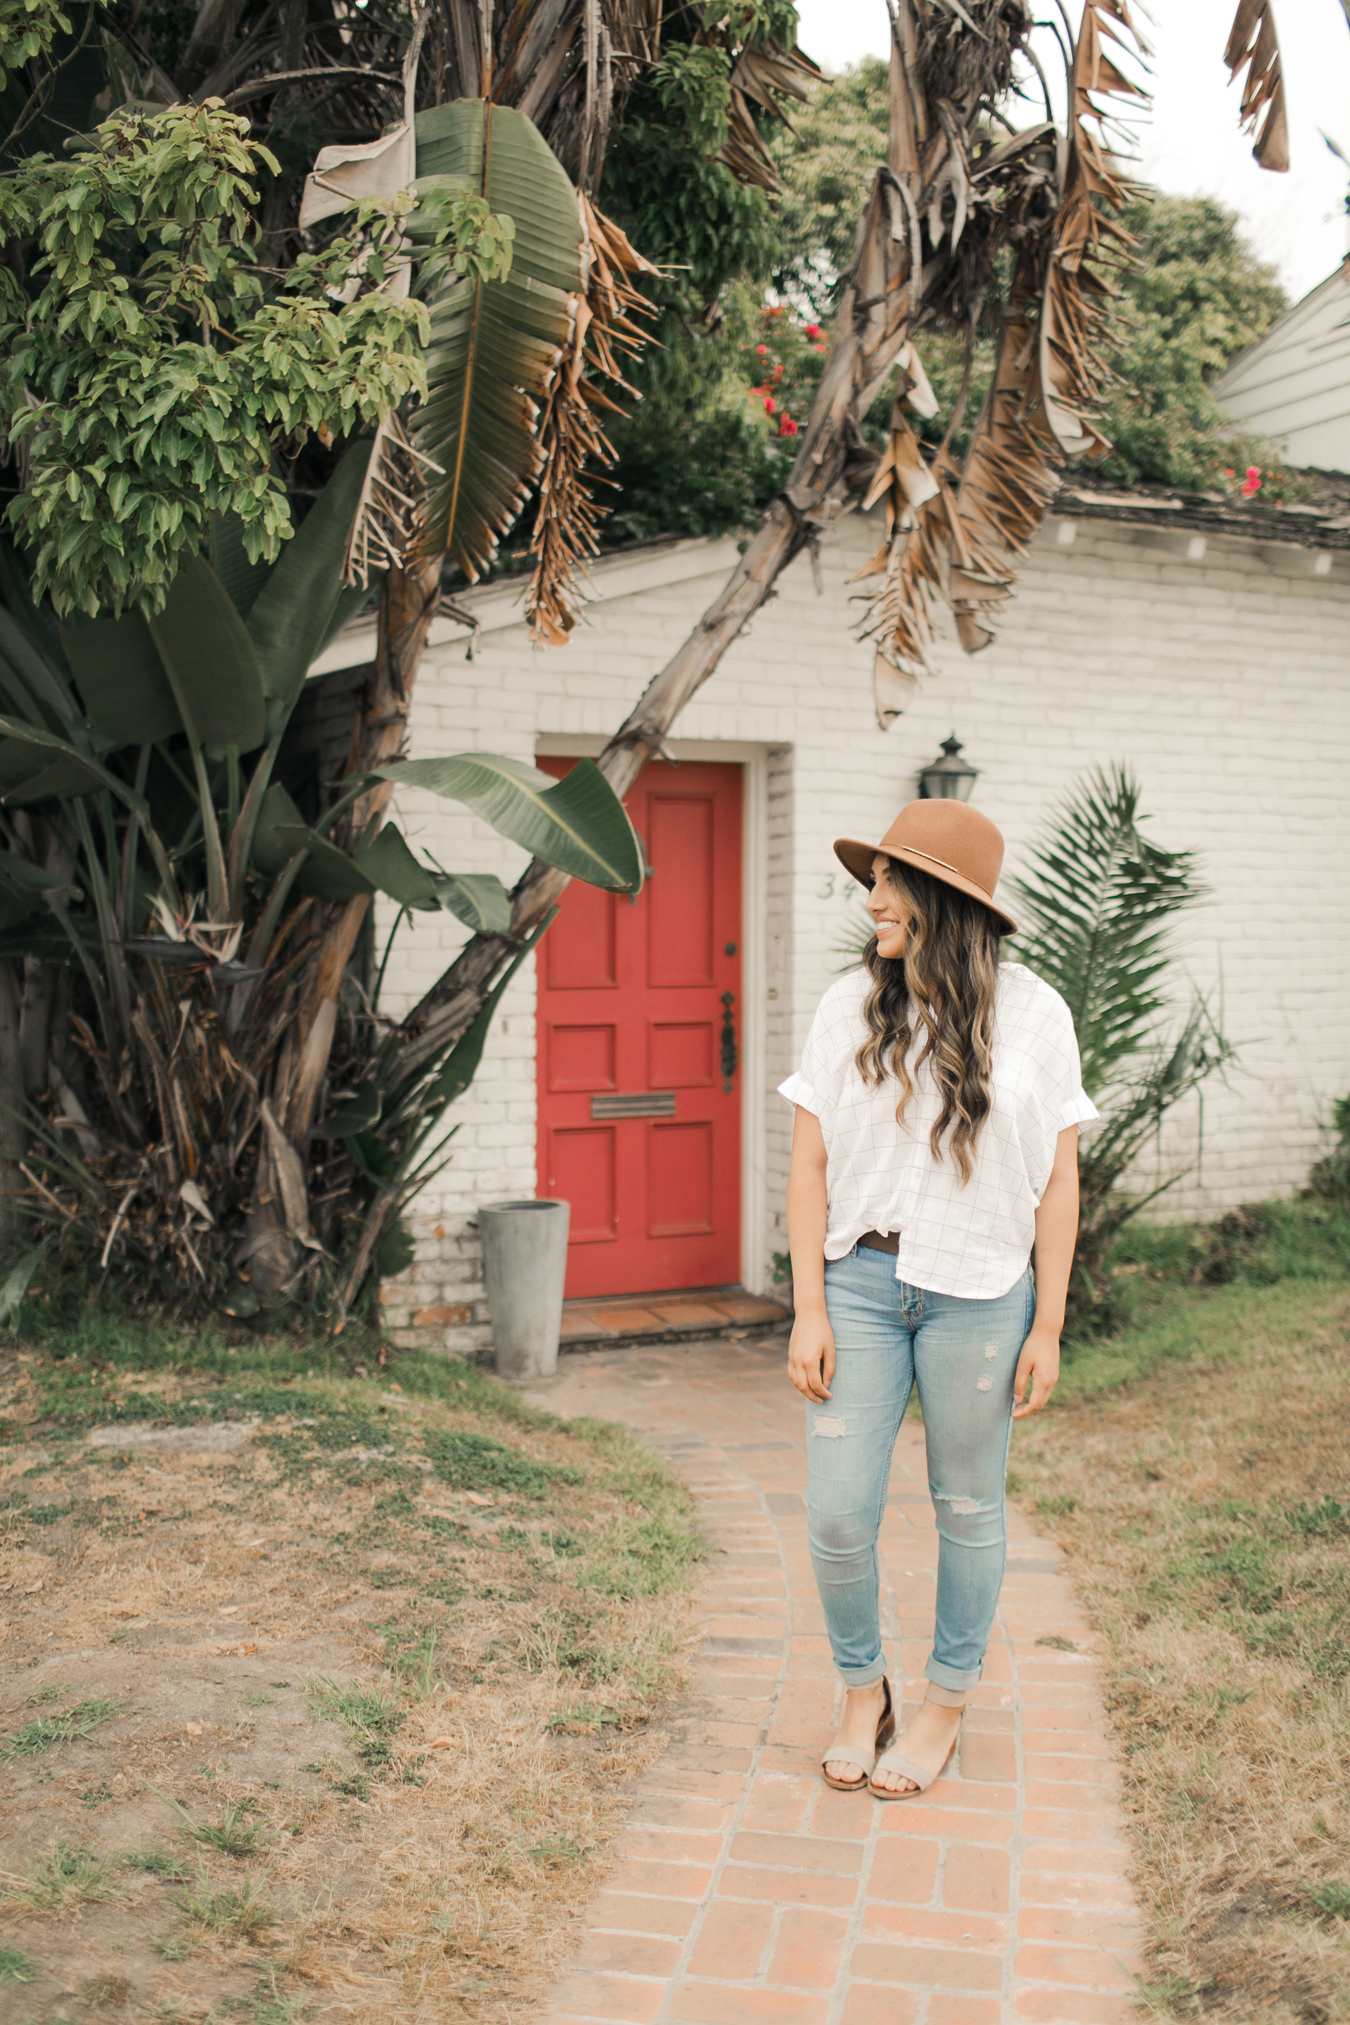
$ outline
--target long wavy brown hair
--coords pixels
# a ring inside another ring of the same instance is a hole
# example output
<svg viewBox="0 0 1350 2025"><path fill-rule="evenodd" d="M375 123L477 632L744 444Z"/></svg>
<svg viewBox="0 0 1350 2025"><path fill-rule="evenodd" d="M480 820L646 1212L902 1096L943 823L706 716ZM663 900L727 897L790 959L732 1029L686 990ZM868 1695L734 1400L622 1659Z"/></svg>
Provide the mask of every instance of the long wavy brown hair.
<svg viewBox="0 0 1350 2025"><path fill-rule="evenodd" d="M881 957L874 935L863 957L873 982L862 1007L869 1034L856 1053L857 1066L865 1082L876 1088L892 1073L901 1085L895 1118L901 1123L915 1090L915 1072L929 1062L942 1106L929 1138L933 1160L941 1161L945 1134L963 1185L971 1178L974 1146L991 1109L991 1066L1001 929L988 907L918 869L891 859L890 885L910 912L904 955L894 960ZM910 1048L917 1037L920 1043L911 1065Z"/></svg>

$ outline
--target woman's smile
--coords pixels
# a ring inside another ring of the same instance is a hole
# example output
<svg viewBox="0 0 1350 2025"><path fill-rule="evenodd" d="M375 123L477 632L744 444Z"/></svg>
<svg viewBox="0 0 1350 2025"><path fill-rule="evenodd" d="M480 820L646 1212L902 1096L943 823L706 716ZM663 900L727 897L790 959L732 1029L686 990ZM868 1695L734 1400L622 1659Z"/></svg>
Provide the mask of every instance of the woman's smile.
<svg viewBox="0 0 1350 2025"><path fill-rule="evenodd" d="M890 883L890 860L878 853L873 862L873 885L865 904L873 919L879 953L890 961L903 955L909 919L908 911L897 900Z"/></svg>

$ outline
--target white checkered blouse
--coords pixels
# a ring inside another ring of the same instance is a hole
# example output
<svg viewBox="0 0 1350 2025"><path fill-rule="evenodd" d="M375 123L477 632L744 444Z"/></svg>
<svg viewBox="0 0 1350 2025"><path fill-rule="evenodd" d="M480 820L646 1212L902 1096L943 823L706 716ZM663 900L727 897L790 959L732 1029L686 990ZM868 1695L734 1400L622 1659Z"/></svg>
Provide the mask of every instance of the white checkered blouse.
<svg viewBox="0 0 1350 2025"><path fill-rule="evenodd" d="M919 1071L903 1127L895 1119L899 1085L891 1076L878 1088L863 1083L855 1058L866 1033L861 1007L872 979L861 967L836 981L824 995L811 1026L799 1071L779 1086L782 1097L819 1117L828 1156L826 1259L839 1260L869 1230L899 1235L896 1277L919 1288L972 1299L997 1298L1010 1290L1026 1268L1034 1240L1034 1214L1051 1174L1059 1131L1099 1116L1082 1087L1079 1055L1071 1014L1061 996L1022 965L1006 961L1000 966L992 1063L992 1109L975 1144L973 1173L964 1187L949 1155L934 1163L928 1137L941 1107L929 1065Z"/></svg>

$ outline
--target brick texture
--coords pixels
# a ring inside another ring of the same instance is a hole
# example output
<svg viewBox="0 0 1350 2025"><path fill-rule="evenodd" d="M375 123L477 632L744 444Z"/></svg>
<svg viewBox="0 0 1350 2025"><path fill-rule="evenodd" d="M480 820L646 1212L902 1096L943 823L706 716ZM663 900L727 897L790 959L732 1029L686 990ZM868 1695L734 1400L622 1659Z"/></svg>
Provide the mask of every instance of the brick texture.
<svg viewBox="0 0 1350 2025"><path fill-rule="evenodd" d="M753 1676L739 1672L730 1653L705 1655L693 1692L661 1717L672 1741L648 1771L613 1856L612 1882L589 1911L576 1969L557 1994L545 2025L574 2025L580 2017L688 2025L1106 2025L1127 2014L1138 1940L1115 1789L1099 1770L1093 1811L1055 1809L1047 1826L1022 1745L1028 1719L1071 1714L1096 1767L1115 1769L1090 1657L1091 1636L1055 1548L1010 1511L1010 1573L983 1684L974 1691L958 1756L923 1800L888 1803L825 1788L817 1762L832 1733L834 1688L818 1637L797 1628L814 1596L805 1548L805 1511L781 1501L804 1479L804 1417L783 1376L780 1349L716 1344L608 1352L577 1361L536 1394L555 1411L622 1420L689 1477L712 1548L698 1621L712 1643L730 1605L753 1643ZM920 1428L902 1429L892 1469L891 1500L908 1515L905 1531L881 1536L883 1627L907 1707L916 1701L931 1637L934 1584L925 1575L936 1543ZM757 1681L766 1723L734 1791L702 1792L747 1679ZM1038 1651L1023 1621L1040 1611L1083 1652L1070 1675L1022 1685L1021 1653ZM1018 1633L1009 1628L1019 1562L1033 1556L1042 1569L1035 1610L1017 1595ZM784 1709L801 1740L791 1751L769 1740Z"/></svg>

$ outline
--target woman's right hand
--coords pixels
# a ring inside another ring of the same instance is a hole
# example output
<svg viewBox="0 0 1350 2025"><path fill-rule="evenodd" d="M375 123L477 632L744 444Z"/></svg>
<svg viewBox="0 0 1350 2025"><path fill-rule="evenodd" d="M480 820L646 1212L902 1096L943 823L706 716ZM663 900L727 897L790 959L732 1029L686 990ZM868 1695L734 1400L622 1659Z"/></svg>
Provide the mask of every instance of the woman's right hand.
<svg viewBox="0 0 1350 2025"><path fill-rule="evenodd" d="M834 1374L836 1359L835 1342L827 1314L822 1311L798 1313L794 1322L789 1346L789 1376L794 1386L809 1400L824 1402L830 1398L830 1383Z"/></svg>

